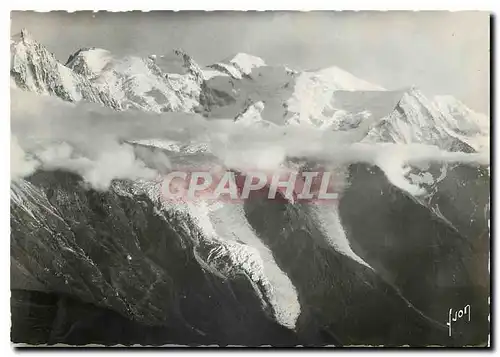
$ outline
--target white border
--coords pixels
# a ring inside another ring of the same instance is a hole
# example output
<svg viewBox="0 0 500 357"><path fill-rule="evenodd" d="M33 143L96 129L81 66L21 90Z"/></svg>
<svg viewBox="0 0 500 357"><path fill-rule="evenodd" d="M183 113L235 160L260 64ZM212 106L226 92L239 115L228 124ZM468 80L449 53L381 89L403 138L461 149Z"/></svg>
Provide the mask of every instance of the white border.
<svg viewBox="0 0 500 357"><path fill-rule="evenodd" d="M10 180L8 172L9 162L10 135L9 106L9 91L10 79L7 73L7 66L10 60L8 41L10 30L10 10L29 10L46 11L58 9L73 11L99 9L117 11L165 9L178 10L307 10L448 10L456 11L465 10L479 10L497 12L500 1L490 0L461 1L457 0L430 0L398 1L382 0L372 1L368 0L326 1L313 0L301 1L288 0L284 1L255 0L251 1L223 0L196 1L184 0L175 3L163 1L132 1L118 0L114 1L88 0L78 2L66 0L17 0L13 2L2 2L2 6L7 5L6 10L1 13L2 42L1 47L4 55L0 57L3 70L0 75L4 83L0 86L1 93L0 97L2 113L0 124L1 165L4 170L1 176L0 188L1 226L4 236L0 239L3 249L0 250L4 255L0 261L2 265L1 284L2 289L0 307L2 314L1 319L0 346L1 356L14 354L10 340L10 284L9 280L10 262L7 255L10 251L10 243L9 188ZM500 139L500 123L495 126L495 137ZM495 103L500 103L498 90L495 94ZM251 353L259 354L272 352L263 350ZM495 39L495 48L498 49L498 35ZM493 164L497 168L498 155ZM370 352L364 349L362 352L351 351L351 353ZM80 354L84 352L76 350L72 353ZM500 173L496 172L496 184ZM496 242L496 253L500 244ZM498 123L498 117L492 118ZM495 297L499 291L495 289ZM425 349L420 352L429 353ZM172 350L167 353L177 353ZM497 198L498 192L492 199ZM104 353L95 351L99 355ZM337 350L332 352L337 353L341 351ZM497 341L499 336L495 333Z"/></svg>
<svg viewBox="0 0 500 357"><path fill-rule="evenodd" d="M374 1L366 0L330 1L320 0L295 1L291 0L272 1L267 0L240 1L232 0L188 1L169 2L148 0L139 2L119 0L112 1L92 0L86 0L81 2L58 0L37 1L33 0L16 0L11 9L46 11L60 9L73 11L81 10L105 9L114 11L167 9L174 10L307 10L416 10L451 10L455 11L462 10L492 10L495 5L496 0L480 0L470 1L448 0L392 1L383 0Z"/></svg>

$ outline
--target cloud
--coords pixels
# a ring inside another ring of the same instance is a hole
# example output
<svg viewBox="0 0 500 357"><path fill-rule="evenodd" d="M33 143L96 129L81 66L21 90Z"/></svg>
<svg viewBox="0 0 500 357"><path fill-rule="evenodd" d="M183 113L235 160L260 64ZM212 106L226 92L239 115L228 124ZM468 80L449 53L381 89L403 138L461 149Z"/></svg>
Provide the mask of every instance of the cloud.
<svg viewBox="0 0 500 357"><path fill-rule="evenodd" d="M39 163L28 156L24 150L19 146L18 140L16 136L11 136L11 143L10 147L11 157L10 167L11 173L11 179L15 180L29 175L35 172L35 171L39 165Z"/></svg>
<svg viewBox="0 0 500 357"><path fill-rule="evenodd" d="M444 151L435 146L416 144L402 145L385 143L377 144L357 143L357 138L348 132L335 132L306 127L242 127L234 124L232 120L207 120L194 114L180 113L170 113L154 114L137 111L118 112L92 104L63 102L57 98L39 95L12 89L11 124L12 131L11 146L11 178L15 180L30 175L37 169L64 169L79 174L96 189L106 190L114 179L143 179L150 180L169 171L172 167L171 161L163 150L132 145L128 142L147 139L176 141L180 144L205 143L216 158L206 156L205 164L210 161L229 168L244 171L263 170L268 171L279 170L288 165L290 157L321 161L332 167L360 162L379 166L395 186L416 195L424 192L419 186L408 180L409 167L432 162L458 162L476 165L489 165L489 154L474 154Z"/></svg>
<svg viewBox="0 0 500 357"><path fill-rule="evenodd" d="M170 164L168 157L162 152L154 149L136 148L126 141L132 138L141 139L158 135L162 137L170 136L177 137L190 136L189 130L203 130L203 126L195 123L204 121L200 118L181 114L173 114L167 117L160 117L139 112L127 112L119 113L94 105L65 103L56 98L38 95L14 89L11 96L12 103L11 108L11 179L18 179L30 175L38 168L49 169L64 169L79 174L96 189L107 189L113 179L153 179L168 168ZM193 120L192 129L189 129L189 120ZM179 124L172 127L172 120Z"/></svg>

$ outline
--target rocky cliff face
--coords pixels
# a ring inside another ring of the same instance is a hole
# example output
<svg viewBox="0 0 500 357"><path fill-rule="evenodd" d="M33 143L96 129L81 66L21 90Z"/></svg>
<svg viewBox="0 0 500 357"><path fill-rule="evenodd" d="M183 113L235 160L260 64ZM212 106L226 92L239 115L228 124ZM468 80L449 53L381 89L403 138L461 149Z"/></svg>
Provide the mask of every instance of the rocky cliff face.
<svg viewBox="0 0 500 357"><path fill-rule="evenodd" d="M306 204L286 205L254 200L245 204L243 215L260 243L272 252L273 260L262 264L247 252L239 252L219 229L219 241L211 239L198 220L204 217L173 209L162 209L160 202L146 193L140 194L127 185L102 193L84 189L75 175L58 172L39 172L23 184L29 187L15 187L12 202L12 259L29 277L28 290L33 290L36 283L59 296L72 296L106 311L115 311L139 326L154 326L158 329L185 331L187 335L176 341L167 336L159 336L152 343L211 343L255 345L266 344L376 344L382 339L386 345L479 344L487 333L488 295L487 267L488 241L485 231L465 237L427 207L390 185L381 174L362 167L353 167L351 185L342 197L339 207L317 207ZM450 339L442 318L442 310L467 304L475 307L474 330L462 325L455 339ZM71 308L65 305L57 307L59 318L51 342L70 342L67 336L76 336L69 328L87 330L84 320L71 325L65 316ZM275 296L286 287L271 269L274 264L290 279L291 295ZM348 239L353 251L349 255L339 249L338 242ZM369 197L370 205L360 203L359 197ZM285 317L298 307L299 316ZM318 208L327 212L320 221ZM235 231L239 239L246 239L244 233ZM294 297L299 302L295 307L289 304ZM340 217L336 227L328 225ZM254 248L260 244L246 240Z"/></svg>
<svg viewBox="0 0 500 357"><path fill-rule="evenodd" d="M67 101L78 101L83 100L101 104L116 109L121 109L120 104L113 98L111 93L107 90L103 90L92 85L88 78L72 71L58 62L56 58L42 45L36 42L28 31L23 30L20 34L11 39L11 77L19 88L42 94L53 95Z"/></svg>
<svg viewBox="0 0 500 357"><path fill-rule="evenodd" d="M489 181L483 169L474 169L461 165L445 169L449 172L441 181L429 184L432 188L426 200L419 200L387 184L385 177L377 168L354 164L350 169L350 185L340 202L340 217L353 250L377 271L381 277L395 286L403 296L425 315L437 321L442 321L442 310L459 309L468 304L476 306L476 317L474 330L464 325L457 327L456 334L464 344L475 344L480 335L487 334L489 284L487 280L489 241L487 229L489 218L488 200L489 196ZM433 167L434 177L439 178L442 168Z"/></svg>
<svg viewBox="0 0 500 357"><path fill-rule="evenodd" d="M23 31L11 40L11 75L18 87L38 93L53 95L67 101L87 101L101 104L119 110L133 108L152 112L175 111L191 111L199 105L198 100L202 78L201 70L189 56L181 51L173 51L174 57L181 59L185 74L165 73L157 64L156 57L142 58L131 56L118 58L106 50L95 48L84 48L71 55L65 65L61 64L45 47L37 42L27 31Z"/></svg>
<svg viewBox="0 0 500 357"><path fill-rule="evenodd" d="M218 244L211 243L188 214L173 210L161 210L159 203L151 200L146 194L132 194L124 189L102 193L84 190L75 175L59 172L40 172L23 183L24 187L14 186L11 227L13 236L11 252L15 265L29 275L32 290L34 280L62 299L66 296L77 297L79 301L97 306L97 311L115 311L129 320L128 325L159 331L175 330L177 335L187 334L178 341L167 334L148 340L147 333L141 333L135 337L139 342L144 341L155 344L175 343L260 345L266 343L290 343L296 340L292 333L273 319L272 309L265 300L267 296L257 293L263 288L251 274L258 274L257 270L250 272L232 262ZM76 318L72 325L72 310L68 305L58 306L50 340L37 342L69 343L81 332L93 327L95 320ZM231 265L233 271L226 276L216 273L210 265ZM133 339L129 341L116 338L112 343L131 343ZM31 342L18 336L14 342ZM219 257L211 257L214 249L219 250ZM98 342L79 339L79 343ZM12 281L12 288L16 289L16 280Z"/></svg>

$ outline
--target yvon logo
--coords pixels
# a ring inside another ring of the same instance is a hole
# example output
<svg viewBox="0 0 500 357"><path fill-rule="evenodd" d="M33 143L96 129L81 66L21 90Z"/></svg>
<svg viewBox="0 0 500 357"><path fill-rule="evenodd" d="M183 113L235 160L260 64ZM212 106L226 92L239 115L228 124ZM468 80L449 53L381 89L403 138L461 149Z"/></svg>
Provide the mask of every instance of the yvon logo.
<svg viewBox="0 0 500 357"><path fill-rule="evenodd" d="M448 326L449 330L449 335L451 338L452 334L452 322L455 322L463 318L470 322L471 316L471 307L470 305L466 305L463 309L457 310L453 313L453 309L449 308L449 313L448 322L445 324Z"/></svg>

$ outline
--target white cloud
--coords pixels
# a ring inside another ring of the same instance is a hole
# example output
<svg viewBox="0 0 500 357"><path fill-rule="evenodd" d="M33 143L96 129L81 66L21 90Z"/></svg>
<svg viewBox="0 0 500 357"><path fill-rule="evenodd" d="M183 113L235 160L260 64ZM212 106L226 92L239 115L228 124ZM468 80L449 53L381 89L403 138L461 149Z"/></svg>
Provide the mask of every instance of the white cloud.
<svg viewBox="0 0 500 357"><path fill-rule="evenodd" d="M177 113L151 114L137 111L117 112L92 104L69 104L52 97L41 96L12 89L12 121L11 176L13 180L30 174L38 167L47 169L62 168L79 174L96 189L106 189L113 179L154 179L157 175L166 173L171 166L170 160L163 151L144 147L136 148L126 142L144 139L158 139L175 140L182 143L205 142L222 165L242 171L253 170L271 171L283 169L288 157L301 157L324 162L329 165L339 165L361 162L379 166L393 184L413 194L422 194L423 190L408 179L409 165L420 165L430 162L456 162L489 165L488 154L472 154L442 151L438 147L418 144L374 144L356 143L351 134L303 127L242 127L229 120L208 121L193 114Z"/></svg>

